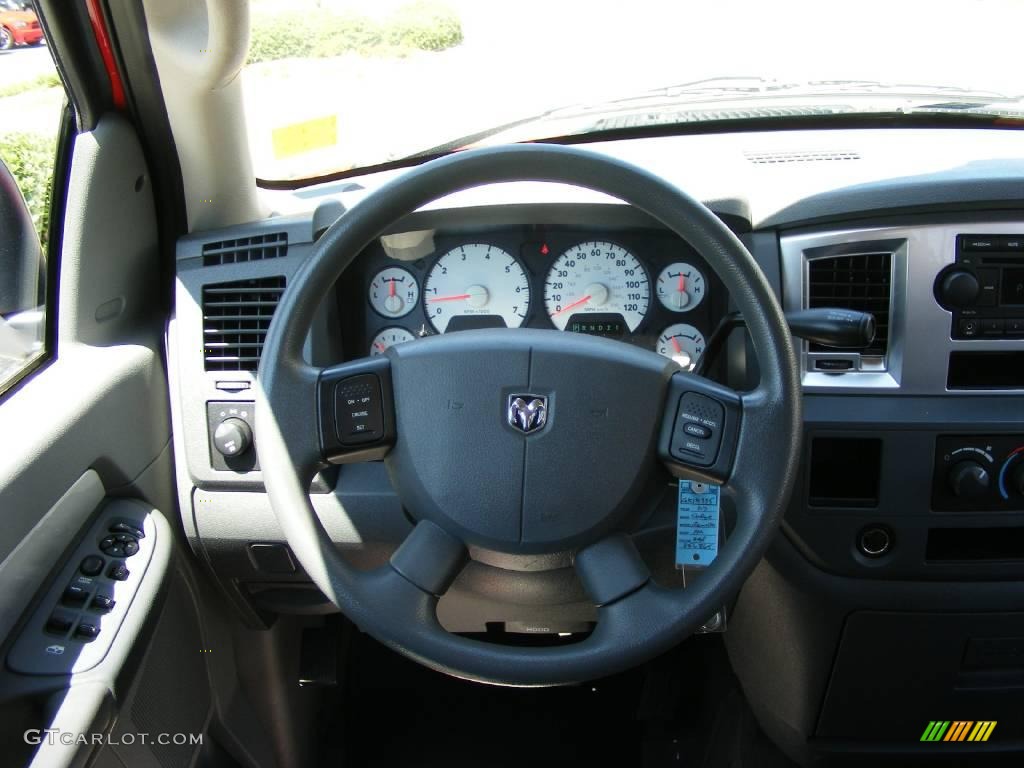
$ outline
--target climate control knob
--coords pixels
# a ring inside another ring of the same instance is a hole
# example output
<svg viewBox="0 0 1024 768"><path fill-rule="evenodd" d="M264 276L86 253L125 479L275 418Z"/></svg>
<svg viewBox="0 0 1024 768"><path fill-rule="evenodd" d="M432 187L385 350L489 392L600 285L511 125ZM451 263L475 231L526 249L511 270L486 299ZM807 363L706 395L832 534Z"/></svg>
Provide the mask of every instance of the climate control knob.
<svg viewBox="0 0 1024 768"><path fill-rule="evenodd" d="M1024 459L1018 459L1017 465L1010 474L1009 478L1008 487L1011 493L1014 492L1019 495L1024 496Z"/></svg>
<svg viewBox="0 0 1024 768"><path fill-rule="evenodd" d="M977 299L980 292L980 284L973 272L963 269L955 269L946 273L939 284L937 293L941 304L948 307L961 308L971 306Z"/></svg>
<svg viewBox="0 0 1024 768"><path fill-rule="evenodd" d="M963 498L975 498L986 494L990 484L990 474L985 467L974 461L964 461L955 465L949 472L949 484L955 496Z"/></svg>
<svg viewBox="0 0 1024 768"><path fill-rule="evenodd" d="M248 423L238 418L231 417L225 419L218 424L214 432L213 440L216 450L227 458L238 456L246 452L252 444L252 431Z"/></svg>

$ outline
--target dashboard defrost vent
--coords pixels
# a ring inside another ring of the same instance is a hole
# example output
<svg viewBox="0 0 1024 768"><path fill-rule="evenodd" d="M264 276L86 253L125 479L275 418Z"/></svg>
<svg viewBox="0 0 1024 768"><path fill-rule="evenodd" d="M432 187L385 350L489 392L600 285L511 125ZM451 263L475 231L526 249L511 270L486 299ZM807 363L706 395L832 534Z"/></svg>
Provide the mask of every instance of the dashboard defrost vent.
<svg viewBox="0 0 1024 768"><path fill-rule="evenodd" d="M255 371L257 366L271 319L285 287L285 277L277 276L204 286L202 294L205 371Z"/></svg>
<svg viewBox="0 0 1024 768"><path fill-rule="evenodd" d="M857 151L824 151L762 152L745 152L744 154L748 161L755 164L770 165L801 163L851 161L863 159Z"/></svg>
<svg viewBox="0 0 1024 768"><path fill-rule="evenodd" d="M834 307L869 312L874 315L876 323L876 339L869 348L863 350L831 348L812 343L809 348L811 352L859 352L863 355L884 356L888 350L892 271L892 254L883 252L818 258L808 262L808 308Z"/></svg>
<svg viewBox="0 0 1024 768"><path fill-rule="evenodd" d="M203 266L213 266L262 260L282 257L287 254L288 236L286 232L280 232L207 243L202 246Z"/></svg>
<svg viewBox="0 0 1024 768"><path fill-rule="evenodd" d="M858 111L848 105L823 105L811 107L794 106L780 107L757 107L690 110L662 110L634 113L600 118L595 121L591 130L596 131L620 130L659 125L671 125L717 121L785 118L848 114Z"/></svg>

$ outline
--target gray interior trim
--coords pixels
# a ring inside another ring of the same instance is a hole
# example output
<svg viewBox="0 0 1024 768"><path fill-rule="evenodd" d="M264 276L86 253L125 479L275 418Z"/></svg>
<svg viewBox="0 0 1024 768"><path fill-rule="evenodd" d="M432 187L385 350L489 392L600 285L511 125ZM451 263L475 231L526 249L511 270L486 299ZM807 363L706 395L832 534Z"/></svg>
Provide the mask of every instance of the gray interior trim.
<svg viewBox="0 0 1024 768"><path fill-rule="evenodd" d="M69 542L73 541L103 499L104 489L99 475L90 468L67 490L0 564L0 582L5 586L0 592L0 638L8 636L49 573L49 566L57 561Z"/></svg>
<svg viewBox="0 0 1024 768"><path fill-rule="evenodd" d="M148 518L155 531L153 553L143 578L133 599L131 609L126 614L113 644L103 660L89 670L72 675L69 679L68 690L61 695L60 703L53 714L49 726L75 732L88 733L95 718L92 713L100 713L106 701L117 689L116 683L131 654L136 651L143 629L158 604L160 594L167 577L173 551L173 535L167 520L157 509L149 507ZM32 767L62 768L77 764L90 750L58 743L51 745L43 743L31 763Z"/></svg>
<svg viewBox="0 0 1024 768"><path fill-rule="evenodd" d="M806 253L814 249L863 244L863 252L878 251L878 241L902 241L903 245L895 250L890 333L889 371L876 373L859 372L832 374L807 370L807 342L800 343L802 382L805 393L860 393L886 391L917 395L991 396L1020 394L1021 390L950 390L946 387L949 353L955 350L1024 350L1024 339L987 339L953 340L950 333L952 314L940 306L934 297L933 288L938 273L955 260L956 236L961 233L982 232L995 235L1024 233L1024 220L1019 223L1002 221L982 222L965 222L798 232L781 236L784 305L787 310L799 309L805 294Z"/></svg>

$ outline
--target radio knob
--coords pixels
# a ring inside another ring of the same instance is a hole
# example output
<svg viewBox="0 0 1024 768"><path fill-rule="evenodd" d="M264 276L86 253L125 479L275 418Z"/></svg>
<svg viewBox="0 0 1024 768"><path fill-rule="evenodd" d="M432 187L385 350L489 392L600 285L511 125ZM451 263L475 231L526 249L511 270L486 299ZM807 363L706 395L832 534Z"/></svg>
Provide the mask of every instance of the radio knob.
<svg viewBox="0 0 1024 768"><path fill-rule="evenodd" d="M977 300L980 292L980 284L977 278L972 272L961 269L957 269L949 272L943 277L939 286L938 295L941 303L945 306L960 308L969 306Z"/></svg>
<svg viewBox="0 0 1024 768"><path fill-rule="evenodd" d="M949 484L955 496L963 498L975 498L986 494L990 484L990 476L986 468L974 461L964 461L957 464L949 471Z"/></svg>

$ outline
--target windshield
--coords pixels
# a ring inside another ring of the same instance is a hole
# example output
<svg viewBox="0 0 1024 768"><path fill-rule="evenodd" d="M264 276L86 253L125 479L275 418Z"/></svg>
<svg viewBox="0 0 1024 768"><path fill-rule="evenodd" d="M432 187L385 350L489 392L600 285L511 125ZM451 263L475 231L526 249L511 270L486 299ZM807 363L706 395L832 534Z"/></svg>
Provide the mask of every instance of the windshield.
<svg viewBox="0 0 1024 768"><path fill-rule="evenodd" d="M1022 92L1018 51L1024 13L1022 0L861 0L855 3L829 3L818 0L718 0L714 4L658 1L524 0L509 4L480 0L252 0L252 44L243 79L252 154L258 178L269 180L302 179L490 142L542 139L610 129L714 120L915 111L1024 117L1016 102Z"/></svg>

